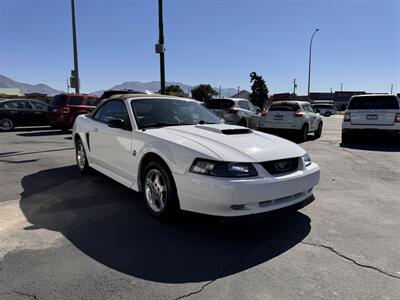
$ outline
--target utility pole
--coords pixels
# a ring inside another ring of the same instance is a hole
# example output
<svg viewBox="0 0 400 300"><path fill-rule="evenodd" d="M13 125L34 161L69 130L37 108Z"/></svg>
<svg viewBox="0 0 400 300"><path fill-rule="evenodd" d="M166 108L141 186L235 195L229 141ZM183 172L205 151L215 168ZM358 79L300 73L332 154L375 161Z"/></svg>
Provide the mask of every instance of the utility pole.
<svg viewBox="0 0 400 300"><path fill-rule="evenodd" d="M390 94L393 94L393 84L391 84L391 90Z"/></svg>
<svg viewBox="0 0 400 300"><path fill-rule="evenodd" d="M75 9L75 0L71 0L72 23L73 43L74 64L74 69L71 73L71 77L70 86L74 88L75 88L75 93L78 94L80 93L80 80L79 73L78 60L77 39L76 30Z"/></svg>
<svg viewBox="0 0 400 300"><path fill-rule="evenodd" d="M238 86L237 91L238 95L240 91L240 86Z"/></svg>
<svg viewBox="0 0 400 300"><path fill-rule="evenodd" d="M311 66L312 50L312 45L313 39L315 35L319 30L317 27L312 35L310 42L309 53L309 65L308 82L308 96L310 96L310 86L311 70Z"/></svg>
<svg viewBox="0 0 400 300"><path fill-rule="evenodd" d="M343 83L341 83L341 93L343 90Z"/></svg>
<svg viewBox="0 0 400 300"><path fill-rule="evenodd" d="M293 92L294 96L296 93L297 83L296 85L296 80L294 77L293 82Z"/></svg>
<svg viewBox="0 0 400 300"><path fill-rule="evenodd" d="M66 81L67 83L67 92L69 95L69 86L70 88L68 77Z"/></svg>
<svg viewBox="0 0 400 300"><path fill-rule="evenodd" d="M161 94L165 94L165 64L164 51L165 53L164 44L164 40L163 19L163 13L162 0L158 0L158 5L159 25L159 40L157 45L156 43L156 51L160 56L160 78Z"/></svg>
<svg viewBox="0 0 400 300"><path fill-rule="evenodd" d="M222 98L222 88L220 84L219 89L219 97Z"/></svg>

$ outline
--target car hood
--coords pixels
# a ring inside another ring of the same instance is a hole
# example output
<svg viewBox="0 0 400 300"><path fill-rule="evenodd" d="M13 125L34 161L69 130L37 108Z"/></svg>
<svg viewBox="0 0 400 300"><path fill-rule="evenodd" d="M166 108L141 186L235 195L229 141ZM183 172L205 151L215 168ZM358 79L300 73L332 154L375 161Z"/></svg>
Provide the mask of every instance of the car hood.
<svg viewBox="0 0 400 300"><path fill-rule="evenodd" d="M215 159L226 161L241 162L258 162L304 156L306 152L294 143L278 137L238 126L223 124L205 124L203 125L192 125L165 127L156 129L147 129L146 133L155 137L185 146L202 153L209 157L211 152Z"/></svg>

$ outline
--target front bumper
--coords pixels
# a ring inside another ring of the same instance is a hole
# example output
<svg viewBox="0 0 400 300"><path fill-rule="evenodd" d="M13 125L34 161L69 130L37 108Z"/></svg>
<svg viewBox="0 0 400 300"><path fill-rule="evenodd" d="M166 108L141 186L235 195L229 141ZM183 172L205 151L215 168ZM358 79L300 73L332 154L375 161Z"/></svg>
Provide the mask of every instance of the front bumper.
<svg viewBox="0 0 400 300"><path fill-rule="evenodd" d="M181 209L189 211L218 216L240 216L261 213L295 205L308 199L312 196L312 189L319 183L320 175L320 170L317 164L313 163L305 169L288 174L279 176L273 176L269 174L259 165L255 164L259 176L253 178L243 179L221 178L190 173L183 174L174 174Z"/></svg>

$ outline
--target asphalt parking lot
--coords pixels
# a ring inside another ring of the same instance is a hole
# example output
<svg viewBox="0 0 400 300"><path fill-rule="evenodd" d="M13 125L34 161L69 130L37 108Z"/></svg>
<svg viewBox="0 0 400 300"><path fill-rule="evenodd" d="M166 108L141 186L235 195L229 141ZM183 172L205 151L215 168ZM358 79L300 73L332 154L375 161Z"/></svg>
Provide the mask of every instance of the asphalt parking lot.
<svg viewBox="0 0 400 300"><path fill-rule="evenodd" d="M81 176L75 167L74 152L70 134L65 134L45 128L37 129L20 129L15 132L0 134L0 299L280 299L400 299L400 145L393 143L375 142L340 146L340 116L325 118L322 138L301 144L321 167L321 182L315 190L315 201L301 211L236 221L196 216L183 218L175 223L160 223L149 216L140 195L98 173L88 176Z"/></svg>

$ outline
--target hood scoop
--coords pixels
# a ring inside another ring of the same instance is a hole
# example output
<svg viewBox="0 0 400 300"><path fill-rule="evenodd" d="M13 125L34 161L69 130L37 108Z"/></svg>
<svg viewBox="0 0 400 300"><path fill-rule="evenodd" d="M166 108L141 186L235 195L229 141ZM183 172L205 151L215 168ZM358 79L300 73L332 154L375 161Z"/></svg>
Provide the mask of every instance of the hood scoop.
<svg viewBox="0 0 400 300"><path fill-rule="evenodd" d="M212 126L202 125L197 125L196 128L206 130L217 133L228 135L235 135L248 134L253 132L250 129L246 128L236 128L224 129Z"/></svg>

